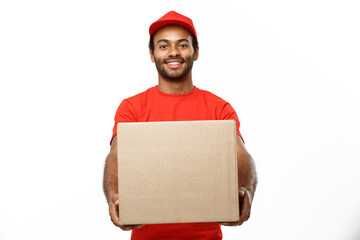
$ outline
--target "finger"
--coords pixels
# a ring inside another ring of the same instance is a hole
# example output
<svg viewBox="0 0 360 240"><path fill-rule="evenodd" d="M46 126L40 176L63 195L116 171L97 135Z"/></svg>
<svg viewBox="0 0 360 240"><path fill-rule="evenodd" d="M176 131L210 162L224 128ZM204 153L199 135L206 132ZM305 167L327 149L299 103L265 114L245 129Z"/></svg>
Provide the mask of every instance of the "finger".
<svg viewBox="0 0 360 240"><path fill-rule="evenodd" d="M246 190L242 187L239 189L239 195L240 197L244 197L245 195Z"/></svg>
<svg viewBox="0 0 360 240"><path fill-rule="evenodd" d="M122 225L122 227L121 228L126 231L133 230L137 229L145 225Z"/></svg>
<svg viewBox="0 0 360 240"><path fill-rule="evenodd" d="M224 226L228 226L230 224L227 222L219 222L217 223Z"/></svg>
<svg viewBox="0 0 360 240"><path fill-rule="evenodd" d="M121 227L120 223L119 222L119 218L118 205L117 203L117 207L114 203L109 203L109 213L112 221L114 225L119 226L117 227Z"/></svg>
<svg viewBox="0 0 360 240"><path fill-rule="evenodd" d="M131 225L121 225L120 228L125 231L129 231L132 230L130 226Z"/></svg>
<svg viewBox="0 0 360 240"><path fill-rule="evenodd" d="M239 225L240 225L244 222L248 220L250 216L250 212L251 208L250 198L249 194L245 193L245 196L241 198L240 199L240 204L241 202L240 209L240 214Z"/></svg>
<svg viewBox="0 0 360 240"><path fill-rule="evenodd" d="M239 224L239 222L219 222L220 225L227 226L238 226Z"/></svg>
<svg viewBox="0 0 360 240"><path fill-rule="evenodd" d="M143 227L145 225L134 225L134 226L133 230Z"/></svg>

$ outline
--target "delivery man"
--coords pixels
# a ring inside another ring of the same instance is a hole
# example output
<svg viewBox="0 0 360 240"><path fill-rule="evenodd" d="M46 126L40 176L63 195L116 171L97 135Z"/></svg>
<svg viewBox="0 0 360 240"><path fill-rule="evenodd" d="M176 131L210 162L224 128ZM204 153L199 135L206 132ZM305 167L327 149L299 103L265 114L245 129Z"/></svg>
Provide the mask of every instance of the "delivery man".
<svg viewBox="0 0 360 240"><path fill-rule="evenodd" d="M106 158L103 187L109 206L109 212L113 224L124 230L132 230L131 240L190 239L195 240L222 239L222 232L219 224L227 226L235 226L240 225L250 217L251 206L257 183L257 178L253 159L245 148L239 129L240 123L236 113L229 103L209 92L193 86L192 75L193 62L197 60L199 56L198 40L195 28L191 19L176 12L171 11L150 25L149 31L150 35L149 50L150 56L158 71L158 85L150 88L143 92L122 101L116 112L110 152ZM118 207L119 203L117 169L117 153L116 126L117 122L143 122L166 121L215 120L227 120L232 119L236 121L237 146L238 178L240 210L240 221L233 223L192 223L170 224L126 225L120 225Z"/></svg>

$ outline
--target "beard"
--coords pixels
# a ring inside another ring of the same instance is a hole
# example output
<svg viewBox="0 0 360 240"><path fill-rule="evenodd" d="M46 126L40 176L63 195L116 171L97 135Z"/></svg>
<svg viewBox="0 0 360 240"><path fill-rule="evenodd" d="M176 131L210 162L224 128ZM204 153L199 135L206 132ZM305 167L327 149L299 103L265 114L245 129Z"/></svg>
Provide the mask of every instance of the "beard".
<svg viewBox="0 0 360 240"><path fill-rule="evenodd" d="M179 57L171 58L167 58L162 60L158 59L154 56L155 60L155 64L158 72L164 79L175 82L180 82L184 81L186 76L191 72L194 60L194 54L192 57L186 58ZM181 61L184 66L185 64L185 67L181 70L166 70L165 68L166 62L169 60L177 60Z"/></svg>

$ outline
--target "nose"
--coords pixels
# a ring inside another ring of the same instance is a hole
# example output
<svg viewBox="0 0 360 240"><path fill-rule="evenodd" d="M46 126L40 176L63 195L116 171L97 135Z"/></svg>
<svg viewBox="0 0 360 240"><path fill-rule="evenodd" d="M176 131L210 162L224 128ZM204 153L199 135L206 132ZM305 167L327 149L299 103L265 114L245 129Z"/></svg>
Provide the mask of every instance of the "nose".
<svg viewBox="0 0 360 240"><path fill-rule="evenodd" d="M180 55L179 49L175 46L171 46L169 49L169 57L175 57Z"/></svg>

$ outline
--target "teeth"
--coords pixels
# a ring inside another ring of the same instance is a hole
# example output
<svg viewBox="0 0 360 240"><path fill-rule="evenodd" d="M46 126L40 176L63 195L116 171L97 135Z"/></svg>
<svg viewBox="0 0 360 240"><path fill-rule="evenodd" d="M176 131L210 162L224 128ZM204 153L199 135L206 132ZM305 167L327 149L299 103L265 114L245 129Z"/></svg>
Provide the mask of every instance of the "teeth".
<svg viewBox="0 0 360 240"><path fill-rule="evenodd" d="M179 62L171 62L167 64L171 65L177 65L181 63Z"/></svg>

